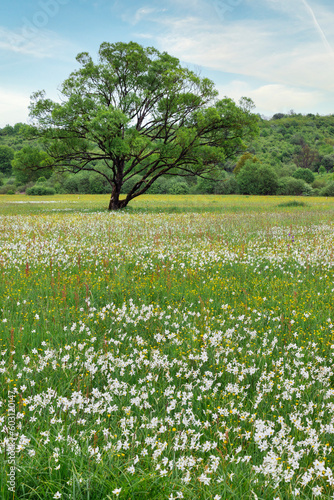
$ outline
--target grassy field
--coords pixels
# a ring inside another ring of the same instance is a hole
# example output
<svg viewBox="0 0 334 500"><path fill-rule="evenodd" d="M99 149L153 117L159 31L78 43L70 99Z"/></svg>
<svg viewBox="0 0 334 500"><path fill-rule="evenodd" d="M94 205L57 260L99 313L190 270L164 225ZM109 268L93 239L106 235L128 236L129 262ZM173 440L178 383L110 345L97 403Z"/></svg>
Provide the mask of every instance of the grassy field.
<svg viewBox="0 0 334 500"><path fill-rule="evenodd" d="M334 398L334 272L334 200L322 198L187 196L148 196L137 199L125 212L107 213L107 196L78 196L33 197L0 196L0 498L96 500L125 499L247 499L276 500L333 498Z"/></svg>

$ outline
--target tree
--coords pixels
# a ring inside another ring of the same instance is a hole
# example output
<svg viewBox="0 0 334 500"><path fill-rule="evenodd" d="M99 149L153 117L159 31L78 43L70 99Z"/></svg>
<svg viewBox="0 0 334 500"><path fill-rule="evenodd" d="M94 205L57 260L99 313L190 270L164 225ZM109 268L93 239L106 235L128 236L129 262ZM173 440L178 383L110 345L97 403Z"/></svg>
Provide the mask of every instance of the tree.
<svg viewBox="0 0 334 500"><path fill-rule="evenodd" d="M17 181L23 184L32 181L36 181L41 175L41 169L45 177L50 177L52 173L49 164L49 158L46 152L29 146L25 146L20 150L16 152L12 161L13 173L16 177Z"/></svg>
<svg viewBox="0 0 334 500"><path fill-rule="evenodd" d="M239 175L238 174L243 167L245 165L246 161L250 160L254 163L258 162L258 158L249 152L247 152L243 154L236 164L233 170L233 172L235 175Z"/></svg>
<svg viewBox="0 0 334 500"><path fill-rule="evenodd" d="M244 149L244 139L256 135L258 118L251 112L253 105L251 99L243 98L238 105L228 98L217 100L217 92L212 81L206 78L201 78L187 68L181 67L179 60L152 47L145 48L133 42L127 43L103 43L99 50L99 61L96 65L87 52L76 56L81 68L71 73L61 86L62 103L56 103L46 98L44 91L33 94L29 115L35 120L36 131L39 135L54 167L76 173L83 170L97 172L108 181L111 191L109 209L118 209L124 207L134 198L146 192L158 178L165 174L186 176L209 174L214 178L221 167L222 163ZM124 198L119 199L123 184L136 176L141 176ZM99 161L93 165L94 159Z"/></svg>
<svg viewBox="0 0 334 500"><path fill-rule="evenodd" d="M303 144L302 147L301 151L295 156L294 161L298 168L307 168L311 170L312 170L315 165L319 160L319 153L315 150L311 149L307 144Z"/></svg>
<svg viewBox="0 0 334 500"><path fill-rule="evenodd" d="M275 195L278 188L278 177L275 171L269 166L256 162L252 159L248 159L238 174L237 181L239 188L239 192L242 194L257 195Z"/></svg>
<svg viewBox="0 0 334 500"><path fill-rule="evenodd" d="M334 154L328 154L323 157L321 162L324 167L325 167L326 171L331 171L334 167Z"/></svg>
<svg viewBox="0 0 334 500"><path fill-rule="evenodd" d="M315 179L315 175L314 174L310 169L306 168L299 168L293 173L293 177L297 179L302 179L309 184L311 184L313 183Z"/></svg>
<svg viewBox="0 0 334 500"><path fill-rule="evenodd" d="M0 146L0 172L6 175L10 175L11 173L11 161L13 160L14 156L14 150L11 148L7 146Z"/></svg>

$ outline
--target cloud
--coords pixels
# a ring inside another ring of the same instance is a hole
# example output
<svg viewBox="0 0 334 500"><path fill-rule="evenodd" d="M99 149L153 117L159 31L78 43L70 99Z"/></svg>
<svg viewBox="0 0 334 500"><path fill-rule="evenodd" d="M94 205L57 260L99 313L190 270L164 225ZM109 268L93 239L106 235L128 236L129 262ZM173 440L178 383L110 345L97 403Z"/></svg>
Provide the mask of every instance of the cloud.
<svg viewBox="0 0 334 500"><path fill-rule="evenodd" d="M17 30L10 30L0 25L0 49L9 52L31 56L38 59L60 57L66 59L71 44L52 31L44 29L38 29L28 24Z"/></svg>
<svg viewBox="0 0 334 500"><path fill-rule="evenodd" d="M271 84L253 88L243 80L235 80L224 86L221 85L217 87L221 98L227 95L238 102L241 97L245 96L249 97L253 100L256 107L255 111L267 115L271 115L278 112L287 112L291 109L301 110L303 112L309 112L316 107L321 105L325 99L325 95L317 90L307 90L279 84Z"/></svg>
<svg viewBox="0 0 334 500"><path fill-rule="evenodd" d="M239 20L223 23L210 21L190 15L186 17L166 17L156 20L161 26L161 34L156 37L158 47L178 57L183 61L220 71L254 77L268 82L297 87L307 87L318 88L328 91L334 91L334 67L332 55L324 49L323 42L318 36L310 37L310 29L314 31L313 21L305 25L297 20L284 23L281 18L276 21L271 20ZM329 13L330 20L334 25L334 13Z"/></svg>
<svg viewBox="0 0 334 500"><path fill-rule="evenodd" d="M28 116L28 107L30 103L30 100L28 95L22 93L16 92L6 89L0 87L0 126L1 128L8 124L8 123L13 125L18 122L27 122Z"/></svg>
<svg viewBox="0 0 334 500"><path fill-rule="evenodd" d="M140 7L134 14L130 14L126 13L122 15L122 19L132 25L135 25L142 21L142 20L146 18L150 18L153 14L159 14L163 12L166 12L166 9L162 9L147 7Z"/></svg>

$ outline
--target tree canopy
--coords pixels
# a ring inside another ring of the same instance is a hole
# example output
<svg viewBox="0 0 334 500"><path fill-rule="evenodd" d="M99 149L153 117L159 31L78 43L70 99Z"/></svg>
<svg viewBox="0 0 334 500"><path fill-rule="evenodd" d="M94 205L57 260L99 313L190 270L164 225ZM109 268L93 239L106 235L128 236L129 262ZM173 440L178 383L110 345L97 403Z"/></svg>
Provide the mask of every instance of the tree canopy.
<svg viewBox="0 0 334 500"><path fill-rule="evenodd" d="M126 206L130 200L146 192L161 175L216 175L223 162L239 153L244 149L244 139L256 135L258 118L252 112L253 104L250 99L243 98L238 105L228 97L220 100L211 80L200 77L190 70L181 66L178 59L151 47L145 48L134 42L126 43L103 43L99 50L99 62L95 64L87 52L76 56L81 68L73 72L63 83L60 89L62 99L61 103L50 101L41 90L33 95L29 111L53 166L76 173L83 170L97 172L109 181L111 192L109 209L116 209ZM124 199L120 199L121 188L125 182L131 180L135 175L137 180Z"/></svg>
<svg viewBox="0 0 334 500"><path fill-rule="evenodd" d="M5 145L4 146L0 145L0 172L8 175L9 174L11 173L11 161L12 161L14 157L14 153L13 149Z"/></svg>

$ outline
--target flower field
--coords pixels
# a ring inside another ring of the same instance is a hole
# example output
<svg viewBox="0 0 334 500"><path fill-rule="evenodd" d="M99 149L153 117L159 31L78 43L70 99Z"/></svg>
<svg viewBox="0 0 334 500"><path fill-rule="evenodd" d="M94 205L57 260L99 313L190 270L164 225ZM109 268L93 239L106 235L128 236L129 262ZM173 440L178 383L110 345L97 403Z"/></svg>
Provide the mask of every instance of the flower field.
<svg viewBox="0 0 334 500"><path fill-rule="evenodd" d="M273 500L334 498L334 233L333 210L290 208L220 212L153 213L149 212L97 213L52 211L49 205L46 211L0 216L0 499L136 499L250 499ZM10 434L15 416L15 438ZM15 483L15 494L11 485L11 477Z"/></svg>

